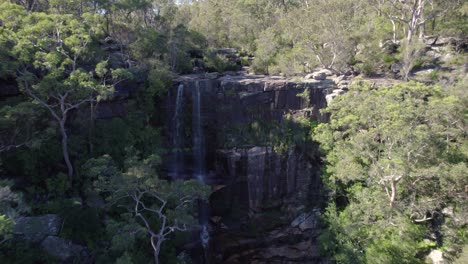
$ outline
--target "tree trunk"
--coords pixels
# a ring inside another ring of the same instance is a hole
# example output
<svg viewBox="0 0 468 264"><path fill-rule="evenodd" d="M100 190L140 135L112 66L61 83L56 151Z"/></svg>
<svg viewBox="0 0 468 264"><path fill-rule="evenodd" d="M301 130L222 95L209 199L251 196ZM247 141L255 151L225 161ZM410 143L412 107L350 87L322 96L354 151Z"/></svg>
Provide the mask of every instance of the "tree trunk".
<svg viewBox="0 0 468 264"><path fill-rule="evenodd" d="M397 41L397 30L395 21L392 19L390 19L391 23L392 23L393 37L393 43L396 43Z"/></svg>
<svg viewBox="0 0 468 264"><path fill-rule="evenodd" d="M89 130L89 139L88 137L89 143L89 151L92 155L94 147L93 145L94 129L94 123L95 115L94 117L95 109L96 109L94 104L91 100L90 105L90 111ZM97 107L97 104L96 105Z"/></svg>
<svg viewBox="0 0 468 264"><path fill-rule="evenodd" d="M394 181L392 181L391 186L391 192L390 203L390 207L392 208L394 207L394 203L396 198L396 182Z"/></svg>
<svg viewBox="0 0 468 264"><path fill-rule="evenodd" d="M155 264L159 264L158 253L155 251L153 252L154 256L154 260Z"/></svg>
<svg viewBox="0 0 468 264"><path fill-rule="evenodd" d="M157 264L159 264L159 256L162 240L162 239L155 236L151 236L151 244L153 248L154 263ZM156 238L157 240L156 244L154 240Z"/></svg>
<svg viewBox="0 0 468 264"><path fill-rule="evenodd" d="M407 42L410 43L412 42L412 38L414 33L414 28L413 30L412 26L410 26L408 27L407 38Z"/></svg>
<svg viewBox="0 0 468 264"><path fill-rule="evenodd" d="M425 23L424 23L420 25L419 28L419 39L422 40L423 40L423 39L425 35Z"/></svg>
<svg viewBox="0 0 468 264"><path fill-rule="evenodd" d="M74 173L72 164L71 163L69 156L68 147L68 137L65 126L66 118L63 118L60 122L60 130L62 138L62 149L63 155L66 165L68 169L68 174L70 181L73 179L73 173Z"/></svg>

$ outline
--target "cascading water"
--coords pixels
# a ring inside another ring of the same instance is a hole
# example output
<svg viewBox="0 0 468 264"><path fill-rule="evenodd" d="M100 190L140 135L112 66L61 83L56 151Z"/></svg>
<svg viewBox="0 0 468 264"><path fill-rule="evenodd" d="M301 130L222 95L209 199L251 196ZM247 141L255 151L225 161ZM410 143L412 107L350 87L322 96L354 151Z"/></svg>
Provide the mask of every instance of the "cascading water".
<svg viewBox="0 0 468 264"><path fill-rule="evenodd" d="M179 178L181 171L183 171L184 164L183 159L183 139L184 139L182 131L183 129L183 115L184 93L184 84L179 84L177 91L176 103L173 121L174 125L174 129L173 136L174 134L173 143L173 149L174 147L173 154L174 158L173 163L173 174L176 179Z"/></svg>
<svg viewBox="0 0 468 264"><path fill-rule="evenodd" d="M207 225L203 225L200 234L200 238L204 253L205 263L208 263L209 261L208 248L209 250L209 243L210 237Z"/></svg>
<svg viewBox="0 0 468 264"><path fill-rule="evenodd" d="M204 135L202 127L201 106L201 101L200 86L199 81L195 81L195 91L193 91L193 137L193 146L194 168L194 174L195 178L199 180L200 182L204 182L205 170L205 166L204 162L205 158L204 151Z"/></svg>
<svg viewBox="0 0 468 264"><path fill-rule="evenodd" d="M195 81L194 91L192 92L193 106L192 118L193 130L192 129L193 137L193 147L194 169L194 176L199 182L205 183L205 145L203 128L202 124L201 105L202 101L199 81ZM208 228L209 206L206 202L200 200L199 207L199 222L201 226L200 234L199 234L204 253L204 263L209 263L209 244L210 236Z"/></svg>

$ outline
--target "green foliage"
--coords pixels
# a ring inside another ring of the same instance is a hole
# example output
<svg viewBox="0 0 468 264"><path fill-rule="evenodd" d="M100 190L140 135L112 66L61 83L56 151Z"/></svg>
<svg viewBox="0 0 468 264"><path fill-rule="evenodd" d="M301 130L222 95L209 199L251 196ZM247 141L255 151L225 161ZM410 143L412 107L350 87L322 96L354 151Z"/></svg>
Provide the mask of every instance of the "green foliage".
<svg viewBox="0 0 468 264"><path fill-rule="evenodd" d="M116 260L116 264L133 264L131 257L128 252L125 252L124 255L123 255Z"/></svg>
<svg viewBox="0 0 468 264"><path fill-rule="evenodd" d="M171 224L196 225L194 199L207 197L207 187L197 182L170 182L155 176L164 153L159 128L152 127L161 121L160 99L172 85L173 73L192 73L192 51L204 51L206 67L212 71L236 70L238 66L225 57L210 52L207 48L233 47L242 50L242 65L250 64L246 55L255 54L252 69L258 73L293 75L309 72L319 65L342 73L352 64L367 76L399 60L404 63L404 77L427 62L422 56L423 46L413 38L396 55L384 53L379 46L379 41L391 39L395 42L409 32L415 36L424 26L426 33L450 35L463 39L466 31L467 4L462 1L430 1L433 5L423 7L421 18L434 17L410 32L406 18L415 12L402 12L397 7L411 8L406 0L398 2L361 0L352 2L341 0L324 1L216 0L195 1L137 0L86 0L14 1L0 0L0 79L19 83L23 96L2 98L0 104L0 162L2 175L14 175L34 208L30 210L19 192L13 192L10 182L0 184L0 240L7 239L0 249L0 263L54 263L34 246L10 240L13 221L21 214L59 213L65 220L61 235L89 246L102 263L149 263L152 257L147 229L142 220L127 210L136 202L128 194L145 191L140 201L150 208L162 208L155 194L168 201L162 212ZM466 219L466 161L467 149L465 127L466 103L465 80L459 80L447 96L439 89L412 84L383 89L358 88L336 99L329 108L332 118L331 123L318 125L304 118L289 116L281 123L256 122L227 128L220 137L225 146L266 145L283 154L295 146L310 147L313 139L321 140L329 165L324 177L332 198L325 219L329 228L321 236L323 250L333 255L338 263L417 263L420 256L436 246L453 253L467 240L466 230L457 219ZM127 117L95 121L94 111L114 95L114 87L124 80L141 84L140 90L126 99ZM97 192L108 200L106 211L90 209L73 195ZM171 234L163 246L161 254L167 264L175 262L175 249L183 243L183 235ZM81 178L75 180L71 191L63 164L62 147L68 145L72 164ZM447 64L454 67L466 63L461 40L445 51L459 53ZM145 210L144 214L153 230L163 227L161 217ZM396 183L395 199L391 203L386 190L391 190L392 175L404 175ZM65 145L59 146L60 132L67 135ZM454 216L442 216L441 210L451 208ZM182 196L187 195L192 198L179 207ZM266 226L275 226L275 222L265 218ZM392 28L391 17L401 17ZM434 80L440 77L435 70L430 77ZM120 200L114 192L128 195ZM428 235L435 229L436 241ZM300 97L309 100L307 90Z"/></svg>
<svg viewBox="0 0 468 264"><path fill-rule="evenodd" d="M276 40L276 33L272 30L268 30L263 32L256 41L257 49L255 55L256 56L252 66L253 70L258 73L269 73L268 67L274 63L274 59L279 47Z"/></svg>
<svg viewBox="0 0 468 264"><path fill-rule="evenodd" d="M98 242L104 238L105 231L102 224L101 220L101 216L97 209L93 208L84 208L80 205L75 205L72 207L67 209L66 211L62 209L61 216L64 222L63 223L61 234L62 237L85 244L92 249L94 249L99 245Z"/></svg>
<svg viewBox="0 0 468 264"><path fill-rule="evenodd" d="M359 70L365 77L371 76L375 69L375 65L370 62L365 62L367 63L363 63L359 68Z"/></svg>
<svg viewBox="0 0 468 264"><path fill-rule="evenodd" d="M67 175L63 173L59 173L56 177L50 178L46 180L46 184L48 192L52 197L52 193L55 197L63 197L66 192L67 192L68 188L68 177Z"/></svg>
<svg viewBox="0 0 468 264"><path fill-rule="evenodd" d="M410 76L411 70L415 69L422 66L424 62L425 58L423 56L424 44L420 41L415 41L410 43L405 41L402 46L402 52L400 55L400 61L402 61L403 65L401 72L402 76L403 76L404 80L408 80Z"/></svg>
<svg viewBox="0 0 468 264"><path fill-rule="evenodd" d="M466 178L459 173L466 168L467 155L466 148L466 135L462 129L464 122L465 105L460 99L445 94L437 87L425 86L414 82L386 88L372 89L367 86L355 87L348 93L335 101L326 110L331 113L331 121L327 124L320 124L314 132L314 139L320 142L323 149L327 154L327 171L324 180L331 192L332 199L325 218L329 226L329 231L322 236L323 249L333 255L337 262L350 263L399 263L403 260L409 263L417 263L428 247L424 239L432 239L427 235L430 231L426 222L439 223L440 210L453 203L458 208L467 208L466 198L462 186L466 185ZM440 236L443 245L464 243L455 235L462 226L452 223L452 216L446 215L441 230L444 235ZM457 217L467 217L460 210Z"/></svg>
<svg viewBox="0 0 468 264"><path fill-rule="evenodd" d="M225 137L223 140L226 148L240 147L245 146L272 146L277 153L284 154L291 150L295 146L310 146L311 141L309 135L310 130L316 125L316 122L307 119L297 120L293 119L292 116L287 116L281 123L275 122L265 122L261 120L257 120L247 124L242 124L233 126L229 126L220 134Z"/></svg>
<svg viewBox="0 0 468 264"><path fill-rule="evenodd" d="M9 241L13 236L13 228L16 220L19 216L21 214L29 212L29 208L23 199L21 193L16 193L11 190L12 183L8 181L0 181L0 249L5 243L9 243ZM0 257L1 260L1 254Z"/></svg>
<svg viewBox="0 0 468 264"><path fill-rule="evenodd" d="M237 65L233 62L229 61L229 59L224 56L217 54L212 53L214 52L209 52L208 54L204 56L204 60L205 66L206 67L208 71L214 72L218 72L231 71L237 70Z"/></svg>
<svg viewBox="0 0 468 264"><path fill-rule="evenodd" d="M13 241L13 240L1 245L0 248L0 263L23 264L50 263L51 264L59 263L59 261L43 252L40 248L33 244L27 242L21 241Z"/></svg>
<svg viewBox="0 0 468 264"><path fill-rule="evenodd" d="M172 84L173 75L168 68L161 63L157 62L153 62L151 68L149 72L147 84L145 86L139 98L142 102L142 109L150 116L155 115L155 102L157 98L163 95Z"/></svg>
<svg viewBox="0 0 468 264"><path fill-rule="evenodd" d="M143 60L156 57L167 52L167 46L164 45L167 43L166 36L162 34L158 31L154 29L150 28L146 29L146 28L137 32L138 36L137 40L131 44L131 48L133 57L138 60Z"/></svg>
<svg viewBox="0 0 468 264"><path fill-rule="evenodd" d="M18 218L20 214L28 213L30 209L28 205L24 201L22 193L11 191L12 182L3 180L0 183L0 215L3 215L3 223L8 227L8 221L13 221Z"/></svg>
<svg viewBox="0 0 468 264"><path fill-rule="evenodd" d="M126 148L131 146L135 147L144 157L154 153L160 143L161 138L159 129L151 127L145 124L145 120L142 120L142 115L135 114L124 119L116 118L109 120L104 120L98 121L96 125L95 148L96 155L103 155L108 154L122 167L127 154Z"/></svg>
<svg viewBox="0 0 468 264"><path fill-rule="evenodd" d="M0 214L0 241L4 241L10 239L14 224L14 222L9 218L5 215Z"/></svg>
<svg viewBox="0 0 468 264"><path fill-rule="evenodd" d="M107 199L110 212L114 217L107 222L107 230L112 242L111 249L119 255L125 252L132 252L138 245L139 241L148 241L148 231L165 234L161 241L169 239L168 235L176 230L184 230L186 226L192 227L197 225L194 217L195 209L195 200L200 199L206 199L209 191L207 186L197 181L176 181L170 182L158 178L155 174L154 168L160 163L160 158L154 155L142 160L138 158L132 150L128 150L128 156L124 163L124 170L120 171L114 166L109 156L89 160L85 165L85 170L90 176L97 175L94 186Z"/></svg>
<svg viewBox="0 0 468 264"><path fill-rule="evenodd" d="M3 101L0 105L0 152L12 150L25 146L36 148L41 146L41 143L54 134L47 126L46 122L43 122L45 113L42 108L32 103L22 101L23 97L16 100L12 99Z"/></svg>

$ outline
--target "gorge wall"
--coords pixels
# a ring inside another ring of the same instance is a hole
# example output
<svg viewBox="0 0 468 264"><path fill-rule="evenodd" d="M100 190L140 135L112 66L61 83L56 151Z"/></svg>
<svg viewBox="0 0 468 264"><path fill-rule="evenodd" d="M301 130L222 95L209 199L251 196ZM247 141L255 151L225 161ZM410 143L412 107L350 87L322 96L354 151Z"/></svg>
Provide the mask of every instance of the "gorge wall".
<svg viewBox="0 0 468 264"><path fill-rule="evenodd" d="M270 77L241 74L217 76L193 75L181 76L175 80L175 85L169 92L165 105L167 135L171 138L170 142L177 142L178 157L172 156L172 160L168 162L167 170L169 174L174 173L176 167L180 178L191 178L198 165L192 149L196 147L193 139L197 133L194 127L196 108L199 107L204 140L203 163L206 184L217 186L226 186L240 181L247 183L249 208L256 210L269 200L282 197L295 192L306 185L305 183L314 173L316 160L301 152L301 146L297 146L280 155L271 146L265 145L257 145L253 142L243 142L242 137L250 136L243 126L255 122L261 122L265 124L282 124L287 116L293 120L304 117L323 122L328 118L318 111L327 105L326 96L332 93L336 86L333 80L309 80L299 82L280 77ZM182 105L176 106L178 100L183 101ZM201 95L193 95L197 90ZM200 102L195 101L198 97Z"/></svg>
<svg viewBox="0 0 468 264"><path fill-rule="evenodd" d="M284 241L295 237L300 242L308 241L310 247L314 245L309 238L302 237L302 231L286 232L267 239L267 233L281 226L290 228L289 222L305 211L305 216L310 216L310 209L319 204L322 196L320 178L321 160L316 146L290 145L283 151L261 139L269 137L269 126L281 126L287 123L294 123L306 116L308 120L327 121L327 116L320 113L320 109L327 106L327 96L338 88L334 81L322 76L319 81L313 78L298 80L294 80L276 76L259 76L240 73L233 73L220 76L216 74L184 75L176 79L165 100L166 132L168 139L168 148L172 148L171 155L167 156L165 170L170 177L180 179L198 178L212 187L213 192L210 198L210 232L213 237L211 256L216 259L215 263L238 263L242 258L232 257L241 251L256 248L261 251L254 252L266 261L257 263L270 263L275 256L273 252L261 253L265 246L283 248ZM263 234L262 240L250 238L252 225L261 225L259 232ZM317 251L312 250L309 260L316 261ZM249 140L253 133L258 140ZM305 257L302 263L307 263L307 256L295 255ZM252 124L266 127L265 129L259 128ZM264 254L272 255L268 258L263 258ZM278 239L281 243L275 244Z"/></svg>

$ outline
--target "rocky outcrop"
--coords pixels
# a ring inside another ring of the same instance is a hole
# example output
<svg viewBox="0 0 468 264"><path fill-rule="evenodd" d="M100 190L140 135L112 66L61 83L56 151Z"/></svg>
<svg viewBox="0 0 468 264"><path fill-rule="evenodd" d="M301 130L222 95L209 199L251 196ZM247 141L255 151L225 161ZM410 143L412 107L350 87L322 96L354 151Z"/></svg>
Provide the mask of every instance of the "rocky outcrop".
<svg viewBox="0 0 468 264"><path fill-rule="evenodd" d="M337 87L332 79L320 80L294 80L277 76L248 75L241 73L233 73L224 75L198 74L181 76L175 80L175 84L167 96L164 111L167 118L164 124L170 124L167 128L168 142L174 142L175 120L176 99L179 86L184 86L183 93L183 126L180 130L182 134L179 149L186 150L182 155L182 161L185 165L185 174L190 175L193 161L191 132L192 122L194 91L198 88L201 98L201 120L204 136L210 140L205 140L206 165L207 174L214 175L216 171L216 164L219 149L224 149L228 146L238 145L233 138L229 138L229 131L241 129L247 124L257 121L264 123L281 123L286 120L286 115L291 116L296 119L304 116L314 120L325 121L329 118L319 111L327 106L326 95L332 92ZM215 175L212 179L221 176Z"/></svg>
<svg viewBox="0 0 468 264"><path fill-rule="evenodd" d="M178 166L173 162L168 162L168 166L178 167L177 173L172 173L168 168L168 175L189 179L195 177L198 158L195 155L194 125L200 122L203 134L204 162L205 174L203 178L204 182L212 186L213 193L210 197L210 215L209 220L211 239L210 253L216 261L212 263L277 263L282 259L302 263L317 263L318 255L314 238L310 236L317 227L316 214L307 213L299 224L292 227L289 222L298 217L298 211L306 201L310 204L319 204L321 195L320 171L321 167L320 158L304 146L289 146L281 151L277 150L268 142L259 145L257 141L251 141L251 135L247 131L252 123L261 123L267 127L272 125L280 127L293 123L303 117L318 121L328 121L328 116L321 113L320 109L327 107L326 96L338 87L325 71L316 74L309 79L290 79L278 76L247 75L242 73L218 74L198 74L181 76L174 82L174 88L169 91L165 106L167 130L167 136L181 135L178 139L170 138L169 142L178 142L177 161L184 166ZM257 229L258 237L249 235L249 227ZM258 134L259 141L269 136ZM247 139L248 143L242 143L242 139ZM270 133L266 127L265 133Z"/></svg>
<svg viewBox="0 0 468 264"><path fill-rule="evenodd" d="M320 211L319 209L315 209L310 212L306 213L306 212L301 214L291 223L291 227L297 227L302 231L304 231L312 229L317 229L318 227L318 223L320 215Z"/></svg>
<svg viewBox="0 0 468 264"><path fill-rule="evenodd" d="M90 259L90 255L86 247L74 244L70 241L54 236L48 236L43 240L41 244L40 244L44 251L60 260L63 263L91 263Z"/></svg>
<svg viewBox="0 0 468 264"><path fill-rule="evenodd" d="M305 80L295 80L277 76L246 75L241 73L237 75L205 75L197 74L180 76L175 82L174 89L170 89L166 104L166 122L174 127L168 126L167 136L171 137L179 133L174 133L176 124L181 135L179 140L172 139L168 142L178 142L180 151L177 160L185 166L177 172L183 178L190 178L194 175L193 137L193 117L194 91L200 91L201 124L204 137L204 168L206 168L205 183L214 186L225 186L220 195L224 199L217 199L224 204L232 198L232 192L241 193L246 195L234 195L241 200L232 203L246 204L252 212L259 212L268 205L291 195L305 197L311 188L318 188L320 164L315 159L304 154L300 149L294 147L285 153L276 153L271 146L252 145L239 147L243 137L250 137L250 135L242 135L242 130L253 121L268 124L280 124L286 121L286 114L294 120L304 117L319 121L326 121L329 116L321 114L319 110L327 106L326 96L337 88L334 80L325 78L324 80L309 79ZM183 100L182 110L183 116L177 115L183 121L175 122L176 96ZM323 71L324 76L328 78L327 72ZM230 198L224 197L229 193ZM233 134L239 138L232 138ZM168 166L174 166L173 162Z"/></svg>
<svg viewBox="0 0 468 264"><path fill-rule="evenodd" d="M320 109L326 107L326 103L325 96L335 88L335 83L331 80L311 80L297 81L278 76L268 76L239 74L237 75L212 76L198 75L185 75L178 78L175 85L168 98L170 104L175 103L176 87L182 83L187 87L186 92L188 97L196 82L198 82L204 99L207 103L203 104L206 112L217 113L222 114L223 122L243 122L251 120L255 118L266 118L266 121L281 119L284 113L291 110L298 110L310 107L314 107L313 118L317 120L325 120L326 118L318 112ZM303 93L306 88L309 92L307 98L299 97L298 94ZM169 111L175 107L172 105L168 105Z"/></svg>
<svg viewBox="0 0 468 264"><path fill-rule="evenodd" d="M306 81L308 79L320 80L318 81L325 80L328 76L332 75L330 74L332 73L326 70L322 70L309 74L308 73L305 77Z"/></svg>
<svg viewBox="0 0 468 264"><path fill-rule="evenodd" d="M439 250L432 250L428 256L428 258L432 264L446 264L451 263L445 259L443 255L443 252Z"/></svg>
<svg viewBox="0 0 468 264"><path fill-rule="evenodd" d="M269 224L265 223L267 219L271 220L271 216L260 219L253 219L251 225L256 231L247 230L244 232L238 232L234 233L228 230L213 235L213 240L217 242L211 244L210 252L212 255L212 263L219 263L233 264L248 263L267 264L272 263L302 263L306 264L327 263L319 254L317 242L317 236L319 233L319 209L314 209L307 213L300 214L290 225L284 225L268 228ZM283 215L278 218L284 218Z"/></svg>
<svg viewBox="0 0 468 264"><path fill-rule="evenodd" d="M57 236L60 230L61 222L60 218L56 215L52 214L47 215L31 217L22 217L17 220L14 229L14 233L16 237L27 240L33 242L39 242L43 240L48 236Z"/></svg>
<svg viewBox="0 0 468 264"><path fill-rule="evenodd" d="M227 150L220 150L217 152L218 158L216 175L222 175L222 179L216 183L229 188L232 186L239 186L240 183L247 188L247 197L240 197L240 200L234 203L248 204L250 210L254 212L260 212L276 201L280 201L284 198L293 195L298 199L307 197L307 193L312 189L319 189L319 173L320 169L319 165L310 160L297 149L292 149L289 153L283 154L275 153L271 147L252 147L248 148L239 148Z"/></svg>
<svg viewBox="0 0 468 264"><path fill-rule="evenodd" d="M17 220L13 232L16 239L25 240L41 247L47 253L55 257L63 263L91 263L89 260L90 255L86 247L75 244L71 241L63 239L58 237L62 223L59 215L49 214L47 215L28 217L22 217Z"/></svg>

